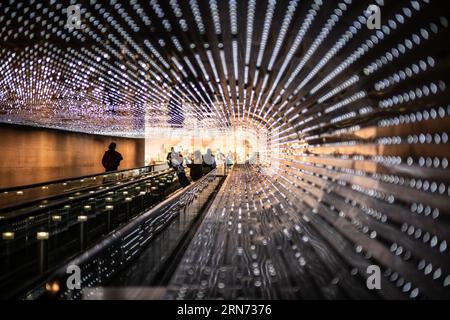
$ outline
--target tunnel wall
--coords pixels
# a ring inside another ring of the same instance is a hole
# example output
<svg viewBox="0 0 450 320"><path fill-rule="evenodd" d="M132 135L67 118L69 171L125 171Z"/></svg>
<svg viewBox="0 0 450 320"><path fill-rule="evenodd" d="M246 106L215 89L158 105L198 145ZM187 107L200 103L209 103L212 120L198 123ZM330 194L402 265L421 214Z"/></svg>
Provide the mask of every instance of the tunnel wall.
<svg viewBox="0 0 450 320"><path fill-rule="evenodd" d="M115 137L61 131L57 130L12 125L0 124L0 128L2 139L0 139L0 148L2 155L0 159L0 188L36 183L44 181L67 178L104 172L101 162L102 157L110 142L115 141L118 146L118 151L125 157L118 169L125 169L144 165L144 139L119 138Z"/></svg>

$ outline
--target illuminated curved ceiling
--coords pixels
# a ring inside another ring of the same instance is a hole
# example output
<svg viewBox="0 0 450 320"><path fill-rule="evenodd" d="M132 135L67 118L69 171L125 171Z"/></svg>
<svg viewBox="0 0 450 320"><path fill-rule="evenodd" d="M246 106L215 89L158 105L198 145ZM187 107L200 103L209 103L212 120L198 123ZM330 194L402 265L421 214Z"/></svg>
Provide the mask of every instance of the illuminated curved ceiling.
<svg viewBox="0 0 450 320"><path fill-rule="evenodd" d="M224 128L241 126L264 127L270 137L267 151L271 165L268 169L263 189L256 190L260 198L246 207L261 203L261 213L291 211L310 228L340 253L348 268L326 282L327 291L332 283L345 283L345 276L364 278L364 265L380 265L388 285L386 293L398 291L411 298L448 298L450 283L450 174L449 165L450 89L450 45L448 1L414 0L371 1L353 0L206 0L76 1L81 7L82 29L67 29L66 8L75 1L22 1L4 0L0 4L0 121L96 133L142 137L146 127L185 127ZM368 6L374 2L381 8L381 29L371 30L367 27ZM283 237L299 230L283 224ZM242 188L252 183L242 180Z"/></svg>
<svg viewBox="0 0 450 320"><path fill-rule="evenodd" d="M307 132L356 117L365 118L380 111L388 112L394 104L406 103L410 100L408 91L391 92L391 86L411 77L408 71L396 74L388 64L403 64L415 74L427 72L439 63L440 56L410 55L411 51L425 42L435 43L444 37L448 22L444 17L418 18L430 16L440 8L425 1L375 1L381 8L384 23L381 30L369 30L366 24L369 1L310 1L203 0L97 1L50 1L46 5L39 1L9 1L0 2L0 121L86 132L143 137L145 124L156 127L188 127L197 126L223 128L248 124L248 118L291 134ZM416 87L429 97L442 92L446 86L444 80L428 81ZM68 5L79 5L81 25L78 30L65 24L75 22L73 12L67 12Z"/></svg>

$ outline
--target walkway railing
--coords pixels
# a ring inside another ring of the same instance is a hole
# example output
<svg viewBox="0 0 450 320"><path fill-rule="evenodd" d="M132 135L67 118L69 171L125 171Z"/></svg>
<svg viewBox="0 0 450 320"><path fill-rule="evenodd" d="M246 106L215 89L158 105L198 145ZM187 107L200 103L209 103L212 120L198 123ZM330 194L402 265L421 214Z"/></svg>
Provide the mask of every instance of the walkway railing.
<svg viewBox="0 0 450 320"><path fill-rule="evenodd" d="M126 267L145 250L147 265L145 272L147 280L156 274L187 231L191 226L192 222L199 213L207 200L219 183L215 169L198 181L177 192L151 209L133 219L127 224L111 234L99 243L49 275L46 280L38 285L25 296L28 300L46 296L63 299L77 299L82 298L84 289L97 287L107 283ZM80 271L80 288L70 277L74 269ZM95 294L95 290L87 294Z"/></svg>
<svg viewBox="0 0 450 320"><path fill-rule="evenodd" d="M135 177L93 190L51 201L48 205L42 205L26 208L20 211L6 214L0 221L0 298L13 297L68 259L75 256L93 244L99 241L112 231L159 202L180 187L175 173L170 168L156 173L148 172Z"/></svg>
<svg viewBox="0 0 450 320"><path fill-rule="evenodd" d="M66 179L62 179L33 184L32 185L20 186L0 189L0 217L6 212L10 212L21 206L37 203L56 197L60 197L64 195L69 195L79 191L91 188L99 187L103 185L109 185L143 175L148 173L161 171L168 168L166 161L154 165L116 171L112 172L95 174Z"/></svg>

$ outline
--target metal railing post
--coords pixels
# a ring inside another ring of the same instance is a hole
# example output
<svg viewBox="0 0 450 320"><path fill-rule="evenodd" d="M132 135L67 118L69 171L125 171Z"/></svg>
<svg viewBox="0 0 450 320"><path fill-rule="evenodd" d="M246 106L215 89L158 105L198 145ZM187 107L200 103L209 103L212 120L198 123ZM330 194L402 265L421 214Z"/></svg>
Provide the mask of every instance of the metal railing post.
<svg viewBox="0 0 450 320"><path fill-rule="evenodd" d="M12 250L11 251L12 244L15 238L15 233L13 232L5 232L3 233L2 234L2 238L5 243L5 250L4 269L5 273L7 273L9 269L10 263L10 257Z"/></svg>
<svg viewBox="0 0 450 320"><path fill-rule="evenodd" d="M48 246L49 232L45 232L43 231L41 232L37 232L36 238L38 242L38 254L39 274L43 274L47 268L48 264Z"/></svg>
<svg viewBox="0 0 450 320"><path fill-rule="evenodd" d="M106 230L108 234L111 230L111 216L113 209L114 211L114 206L112 205L107 205L105 206L106 214Z"/></svg>
<svg viewBox="0 0 450 320"><path fill-rule="evenodd" d="M79 215L78 218L80 234L80 249L81 251L85 249L87 238L87 223L88 217L85 215Z"/></svg>

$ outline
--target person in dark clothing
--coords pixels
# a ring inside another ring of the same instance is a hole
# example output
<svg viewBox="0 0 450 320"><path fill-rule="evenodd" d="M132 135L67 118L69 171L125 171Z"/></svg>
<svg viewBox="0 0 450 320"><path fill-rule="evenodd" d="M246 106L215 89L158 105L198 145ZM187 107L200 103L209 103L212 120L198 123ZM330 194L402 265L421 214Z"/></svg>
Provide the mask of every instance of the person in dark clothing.
<svg viewBox="0 0 450 320"><path fill-rule="evenodd" d="M109 150L106 151L102 159L102 164L104 167L106 172L114 171L118 170L119 164L120 166L120 161L124 159L123 158L121 154L115 150L116 148L116 143L112 142L109 146Z"/></svg>
<svg viewBox="0 0 450 320"><path fill-rule="evenodd" d="M214 155L211 153L211 149L207 149L207 151L205 155L203 155L203 173L205 174L216 168L216 163Z"/></svg>
<svg viewBox="0 0 450 320"><path fill-rule="evenodd" d="M189 179L186 176L185 171L183 165L183 157L181 153L173 152L171 161L172 163L172 167L176 170L179 182L181 187L183 188L189 185L190 183Z"/></svg>
<svg viewBox="0 0 450 320"><path fill-rule="evenodd" d="M169 168L172 168L172 154L174 153L174 149L175 148L171 147L171 151L169 151L166 158Z"/></svg>
<svg viewBox="0 0 450 320"><path fill-rule="evenodd" d="M194 157L193 158L192 163L187 165L190 169L190 176L194 182L200 179L203 175L202 155L200 151L196 150L194 153Z"/></svg>

